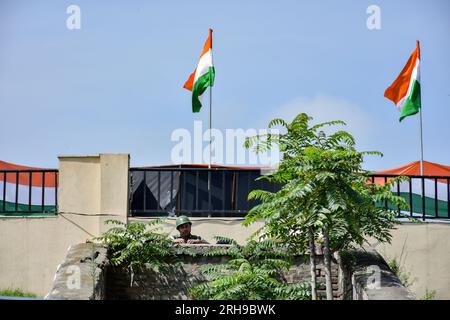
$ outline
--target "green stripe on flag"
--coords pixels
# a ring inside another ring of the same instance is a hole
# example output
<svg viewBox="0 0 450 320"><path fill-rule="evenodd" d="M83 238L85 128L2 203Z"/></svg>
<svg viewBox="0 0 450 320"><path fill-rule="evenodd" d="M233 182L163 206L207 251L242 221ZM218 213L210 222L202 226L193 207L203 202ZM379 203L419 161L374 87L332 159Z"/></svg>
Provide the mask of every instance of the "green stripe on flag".
<svg viewBox="0 0 450 320"><path fill-rule="evenodd" d="M209 86L213 86L214 82L215 72L214 67L209 67L209 72L205 73L205 74L198 78L194 85L192 92L192 111L195 112L199 112L202 106L201 102L200 102L199 98Z"/></svg>
<svg viewBox="0 0 450 320"><path fill-rule="evenodd" d="M406 117L418 113L421 106L421 96L420 83L416 80L414 80L412 84L412 89L409 96L406 99L402 108L400 116L400 122Z"/></svg>
<svg viewBox="0 0 450 320"><path fill-rule="evenodd" d="M16 210L16 206L14 202L11 202L7 201L3 204L3 200L0 200L0 215L5 214L9 216L12 213L22 214L27 212L46 213L52 213L52 214L56 213L56 206L52 205L44 205L44 208L40 205L31 205L31 209L28 204L24 204L18 203L17 206L17 212ZM3 212L3 206L4 204L5 206L5 212Z"/></svg>
<svg viewBox="0 0 450 320"><path fill-rule="evenodd" d="M423 215L423 207L422 196L417 194L412 193L412 209L413 213ZM436 202L434 198L429 197L425 197L425 216L431 216L436 217ZM444 218L448 217L448 208L449 202L442 200L437 200L437 218ZM408 205L410 204L410 197L408 192L400 192L400 196L405 199ZM397 207L388 202L388 208L392 210L397 210ZM380 207L384 207L384 202L379 202L376 204ZM409 209L403 211L409 212L411 210Z"/></svg>

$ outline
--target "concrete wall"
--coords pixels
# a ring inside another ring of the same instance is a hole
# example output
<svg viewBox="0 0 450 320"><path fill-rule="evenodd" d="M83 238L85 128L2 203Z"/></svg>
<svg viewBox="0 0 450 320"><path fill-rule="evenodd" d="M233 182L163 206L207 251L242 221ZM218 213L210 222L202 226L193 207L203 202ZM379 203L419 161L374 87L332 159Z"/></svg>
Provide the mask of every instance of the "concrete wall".
<svg viewBox="0 0 450 320"><path fill-rule="evenodd" d="M350 251L345 253L341 260L341 264L346 274L345 278L351 282L352 294L352 300L415 300L414 294L402 284L398 277L390 269L388 265L378 252L374 250L363 250L359 249Z"/></svg>
<svg viewBox="0 0 450 320"><path fill-rule="evenodd" d="M436 299L450 299L450 255L450 223L429 222L411 223L407 222L397 226L392 232L392 244L380 244L370 240L371 247L379 252L387 262L395 258L400 263L404 274L408 274L412 282L410 289L419 300L428 291L436 290ZM248 227L241 226L243 219L235 218L210 218L191 218L193 223L192 233L201 236L211 243L215 243L213 236L217 235L230 237L242 244L254 232L264 224L260 221L255 223ZM175 227L175 218L167 218L163 231L172 234L177 234ZM148 221L149 219L130 218L130 221Z"/></svg>
<svg viewBox="0 0 450 320"><path fill-rule="evenodd" d="M227 255L212 257L202 255L212 249L216 249L218 245L186 245L184 248L185 253L178 254L178 258L182 261L180 265L169 267L167 271L147 269L144 272L140 271L135 272L132 279L128 269L116 267L108 266L106 271L105 282L105 297L109 300L184 300L192 298L189 293L190 288L197 284L206 280L206 276L201 271L202 266L209 264L225 264L229 259ZM306 256L296 256L291 267L283 273L286 283L296 283L309 282L310 278L310 266ZM323 256L317 256L317 269L318 297L324 300L326 296L325 287L325 281ZM339 278L338 265L332 261L332 275L333 297L338 300L342 299L344 289L339 286ZM219 245L222 249L228 246ZM134 284L130 287L131 282Z"/></svg>
<svg viewBox="0 0 450 320"><path fill-rule="evenodd" d="M114 300L133 300L140 299L151 300L155 299L164 300L185 300L191 298L189 291L191 287L198 283L207 280L200 268L206 264L225 264L230 258L227 254L213 257L203 255L207 252L218 248L227 249L229 245L183 245L175 249L180 263L176 264L166 265L158 270L151 268L145 270L135 269L132 277L129 269L112 266L108 263L106 248L91 243L73 245L70 249L56 274L51 293L45 298L53 299L99 300L103 299ZM310 276L310 268L307 256L296 256L289 270L286 270L283 274L287 283L309 282ZM339 300L343 298L346 289L342 278L344 274L338 264L333 259L332 264L332 282L334 298ZM319 284L318 295L322 299L326 299L323 255L318 254L316 262L317 283ZM77 274L68 269L70 269L78 270Z"/></svg>
<svg viewBox="0 0 450 320"><path fill-rule="evenodd" d="M106 230L104 220L111 218L126 222L128 210L128 178L129 154L101 154L96 156L65 156L59 157L59 178L58 203L59 215L51 217L0 217L0 289L17 288L43 296L50 291L53 279L58 266L64 258L70 246L96 237Z"/></svg>
<svg viewBox="0 0 450 320"><path fill-rule="evenodd" d="M395 258L403 269L403 274L409 274L410 281L412 281L411 289L419 300L427 291L436 290L436 299L450 299L450 223L441 222L426 222L414 223L408 222L401 225L392 232L393 239L391 244L379 244L372 242L372 246L383 256L387 262Z"/></svg>
<svg viewBox="0 0 450 320"><path fill-rule="evenodd" d="M59 266L54 279L52 288L50 292L45 298L51 300L101 300L105 299L105 271L108 265L107 248L103 246L92 243L79 243L71 246L64 260Z"/></svg>
<svg viewBox="0 0 450 320"><path fill-rule="evenodd" d="M90 238L97 229L91 227L97 224L94 217L65 216L61 215L53 217L0 217L0 288L4 289L11 288L19 288L25 291L34 293L43 297L49 292L57 267L65 256L68 249L72 244L82 242Z"/></svg>
<svg viewBox="0 0 450 320"><path fill-rule="evenodd" d="M126 222L129 203L128 199L129 163L129 154L101 154L97 156L60 156L58 201L58 211L62 214L66 214L88 216L96 216L94 229L97 236L106 230L104 223L105 220L112 218Z"/></svg>
<svg viewBox="0 0 450 320"><path fill-rule="evenodd" d="M161 268L134 269L132 276L129 269L110 265L105 247L91 243L83 243L72 246L57 272L55 278L51 292L45 299L107 300L131 300L140 299L151 300L155 299L164 300L184 300L192 298L189 292L193 286L206 280L201 268L207 264L225 264L231 258L226 254L212 257L204 254L209 251L219 248L227 250L230 245L183 245L175 248L179 263L167 265ZM336 252L331 264L333 295L334 299L339 300L345 299L364 300L413 300L414 296L399 280L391 271L382 257L375 251L352 250L341 256ZM309 256L295 256L292 266L283 273L286 283L310 282L310 273ZM318 252L316 258L316 270L319 299L326 299L325 286L325 275L323 254Z"/></svg>

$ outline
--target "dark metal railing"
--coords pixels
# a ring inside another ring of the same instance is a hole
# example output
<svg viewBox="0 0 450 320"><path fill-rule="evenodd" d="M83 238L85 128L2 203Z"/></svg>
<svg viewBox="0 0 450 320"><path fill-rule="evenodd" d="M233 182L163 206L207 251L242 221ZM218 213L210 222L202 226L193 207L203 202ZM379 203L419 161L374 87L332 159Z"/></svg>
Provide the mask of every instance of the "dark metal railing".
<svg viewBox="0 0 450 320"><path fill-rule="evenodd" d="M5 215L17 215L39 213L57 213L58 169L22 169L20 170L0 170L0 196L0 214ZM33 181L37 181L36 186L33 186Z"/></svg>
<svg viewBox="0 0 450 320"><path fill-rule="evenodd" d="M433 176L407 175L408 180L401 183L396 183L394 187L396 195L403 197L409 205L409 210L405 211L397 207L398 217L404 217L408 215L411 217L419 217L423 220L431 219L450 220L450 176ZM391 174L370 174L371 183L378 182L382 182L387 183L390 179L400 176ZM394 209L392 204L385 202L383 207ZM405 187L407 186L406 190L401 190L401 186Z"/></svg>
<svg viewBox="0 0 450 320"><path fill-rule="evenodd" d="M130 216L161 216L185 214L190 216L211 217L243 217L258 201L247 201L248 194L251 190L258 189L276 191L280 188L264 179L256 180L262 173L257 169L213 168L179 168L153 167L151 168L130 168L131 185L130 190ZM429 219L450 219L450 176L430 176L410 175L408 179L400 184L395 184L391 191L405 198L410 208L406 211L394 206L386 201L379 205L398 211L398 218L408 215L412 217L420 217L424 220ZM390 179L399 176L390 174L370 174L371 182L387 183Z"/></svg>
<svg viewBox="0 0 450 320"><path fill-rule="evenodd" d="M247 196L251 190L259 189L273 191L278 191L280 187L264 179L256 179L262 175L260 169L228 168L153 167L149 168L130 168L130 214L134 216L162 216L183 214L202 217L243 217L258 202L254 200L248 201ZM24 170L0 170L0 214L6 215L42 213L57 213L58 177L58 169L26 169ZM406 200L409 205L409 210L401 210L386 201L379 206L397 210L399 217L419 217L423 220L432 219L450 220L450 176L433 176L407 175L408 179L399 184L394 185L391 190ZM386 183L391 179L399 176L391 174L370 174L371 182Z"/></svg>
<svg viewBox="0 0 450 320"><path fill-rule="evenodd" d="M190 216L207 217L244 217L250 208L258 202L247 200L248 192L255 189L263 189L275 191L276 186L262 180L256 180L261 174L260 169L226 168L161 168L130 168L130 215L135 216L161 216L185 214Z"/></svg>

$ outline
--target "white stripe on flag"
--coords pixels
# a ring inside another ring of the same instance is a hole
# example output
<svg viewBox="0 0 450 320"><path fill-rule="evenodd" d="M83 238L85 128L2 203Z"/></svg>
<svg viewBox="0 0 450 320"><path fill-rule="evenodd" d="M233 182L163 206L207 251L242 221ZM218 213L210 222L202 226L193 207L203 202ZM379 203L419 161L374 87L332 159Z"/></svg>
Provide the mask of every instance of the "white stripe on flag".
<svg viewBox="0 0 450 320"><path fill-rule="evenodd" d="M425 179L424 185L425 189L425 196L431 198L435 199L435 181L430 179ZM438 200L447 201L448 197L447 192L447 184L437 181L437 192ZM422 196L422 186L421 179L416 179L412 178L412 193L417 195ZM409 181L405 181L400 184L400 192L405 193L409 193ZM395 185L391 187L391 191L395 193L397 192L397 186Z"/></svg>
<svg viewBox="0 0 450 320"><path fill-rule="evenodd" d="M18 203L27 205L29 202L29 186L18 184ZM55 187L44 187L44 205L55 205ZM16 184L7 182L6 184L6 201L9 202L15 203L16 199ZM31 205L42 205L42 187L34 187L34 185L31 189L32 193L32 198ZM0 181L0 200L4 200L3 197L4 181Z"/></svg>

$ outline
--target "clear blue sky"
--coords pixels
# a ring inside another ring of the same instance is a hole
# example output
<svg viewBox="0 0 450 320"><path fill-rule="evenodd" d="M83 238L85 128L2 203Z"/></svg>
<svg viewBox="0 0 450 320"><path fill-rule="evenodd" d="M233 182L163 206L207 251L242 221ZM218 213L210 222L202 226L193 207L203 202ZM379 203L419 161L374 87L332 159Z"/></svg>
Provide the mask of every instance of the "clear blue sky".
<svg viewBox="0 0 450 320"><path fill-rule="evenodd" d="M198 115L191 112L190 93L181 86L195 67L209 28L214 28L214 59L216 78L213 94L214 127L223 130L227 128L263 128L274 116L290 119L297 113L307 112L320 121L340 119L348 122L347 129L355 135L359 150L378 150L384 153L384 158L368 157L365 163L366 169L384 169L420 159L419 116L410 117L399 123L399 111L382 94L401 70L415 46L415 39L421 40L421 74L425 160L450 165L450 1L383 1L379 0L361 1L190 1L2 1L0 5L0 160L33 166L58 167L57 156L105 153L130 153L133 166L170 163L170 153L175 144L169 139L173 130L179 128L193 129L193 120L209 121L207 105ZM66 8L73 3L81 8L81 30L68 30ZM374 4L381 8L381 30L369 30L366 25L368 6Z"/></svg>

